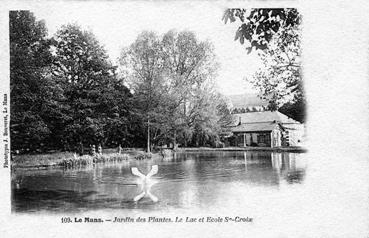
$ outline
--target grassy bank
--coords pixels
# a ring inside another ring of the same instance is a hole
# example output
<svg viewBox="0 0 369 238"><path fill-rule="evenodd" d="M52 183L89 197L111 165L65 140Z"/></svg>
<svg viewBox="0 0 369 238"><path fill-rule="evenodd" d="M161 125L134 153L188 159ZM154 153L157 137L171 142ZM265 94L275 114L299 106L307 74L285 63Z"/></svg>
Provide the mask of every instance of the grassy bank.
<svg viewBox="0 0 369 238"><path fill-rule="evenodd" d="M11 164L13 168L37 168L57 166L68 168L96 164L96 163L117 162L128 160L136 160L149 159L158 156L157 154L150 154L142 151L136 150L124 151L123 153L119 153L113 152L117 150L110 149L112 150L103 151L103 154L89 155L85 155L79 156L74 153L68 152L58 152L47 154L37 154L31 155L27 154L21 155L13 155Z"/></svg>

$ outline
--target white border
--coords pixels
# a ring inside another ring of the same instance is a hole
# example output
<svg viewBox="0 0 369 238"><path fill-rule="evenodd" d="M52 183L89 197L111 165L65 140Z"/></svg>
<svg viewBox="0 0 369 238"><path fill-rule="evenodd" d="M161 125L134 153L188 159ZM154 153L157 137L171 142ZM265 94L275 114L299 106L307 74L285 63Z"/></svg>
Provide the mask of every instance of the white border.
<svg viewBox="0 0 369 238"><path fill-rule="evenodd" d="M369 90L368 63L368 24L367 14L369 7L367 1L345 1L341 0L315 1L238 1L226 2L218 1L214 4L229 6L258 7L297 6L302 13L304 23L303 54L305 87L308 100L308 111L309 157L310 163L307 178L310 185L307 190L301 192L301 210L286 211L286 217L279 218L286 223L285 227L275 227L272 221L259 227L255 226L221 225L199 225L137 224L126 226L75 224L66 226L59 223L60 215L18 215L10 214L10 196L9 169L0 169L1 188L0 205L2 215L0 219L0 236L5 237L81 237L86 236L95 237L200 237L365 237L369 234L368 203L368 160L369 105L368 94ZM0 15L1 28L0 57L1 93L8 91L9 79L8 14L9 9L25 9L37 7L49 7L54 4L70 4L83 5L84 1L75 2L69 1L56 1L52 2L40 1L9 1L2 5ZM107 4L114 4L119 1L108 1ZM0 156L4 148L0 145Z"/></svg>

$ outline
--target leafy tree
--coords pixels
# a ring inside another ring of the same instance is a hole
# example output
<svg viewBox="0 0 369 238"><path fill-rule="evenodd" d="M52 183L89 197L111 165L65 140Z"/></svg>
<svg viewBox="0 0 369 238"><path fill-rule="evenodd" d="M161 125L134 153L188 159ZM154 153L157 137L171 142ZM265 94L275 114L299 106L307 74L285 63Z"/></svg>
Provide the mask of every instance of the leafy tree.
<svg viewBox="0 0 369 238"><path fill-rule="evenodd" d="M289 106L284 107L285 110L295 107L302 107L286 113L291 115L292 118L300 118L304 114L305 106L305 102L303 90L301 70L301 56L300 37L301 31L300 27L301 21L301 14L295 9L253 9L249 10L243 9L227 9L223 17L225 23L229 20L234 23L237 19L241 21L241 25L237 30L235 40L239 39L242 45L246 39L251 44L246 48L249 52L256 50L264 66L258 70L251 79L246 79L250 82L260 91L263 98L269 100L268 110L276 110L288 103Z"/></svg>
<svg viewBox="0 0 369 238"><path fill-rule="evenodd" d="M10 46L10 86L11 108L11 124L10 128L12 140L12 150L32 151L41 150L52 145L54 141L52 137L53 127L53 121L58 120L59 112L57 105L57 101L61 93L57 86L48 76L51 62L50 43L47 37L47 30L43 21L37 21L33 13L26 11L10 11L9 16Z"/></svg>
<svg viewBox="0 0 369 238"><path fill-rule="evenodd" d="M192 145L197 146L211 146L215 147L219 145L220 139L219 135L221 134L223 128L233 123L233 118L226 103L225 98L218 93L214 91L211 87L206 87L198 93L195 101L194 102L195 106L193 110L195 115L196 115L193 121Z"/></svg>
<svg viewBox="0 0 369 238"><path fill-rule="evenodd" d="M147 150L150 151L151 144L161 144L171 142L176 146L177 141L186 146L192 139L196 127L199 128L200 124L200 113L206 111L207 104L200 103L201 96L204 96L205 88L212 84L212 80L216 72L217 64L214 59L213 46L208 42L204 42L198 41L192 32L180 32L170 31L161 37L151 32L142 32L132 45L122 51L120 60L122 71L134 92L133 96L135 103L135 111L145 128L147 141Z"/></svg>
<svg viewBox="0 0 369 238"><path fill-rule="evenodd" d="M277 109L285 103L294 101L296 99L301 99L304 97L303 92L301 69L301 53L299 33L300 32L298 28L292 29L283 29L275 35L269 45L269 48L259 53L259 55L263 63L263 67L254 74L253 78L249 80L255 87L259 89L264 97L269 100L274 110Z"/></svg>
<svg viewBox="0 0 369 238"><path fill-rule="evenodd" d="M150 140L153 126L160 124L158 120L161 115L161 107L165 99L165 86L162 73L163 69L161 46L159 38L152 32L143 32L137 37L136 41L122 51L120 59L123 74L128 81L133 92L133 101L135 106L134 111L137 117L145 126L147 146L147 151L151 152L151 142Z"/></svg>
<svg viewBox="0 0 369 238"><path fill-rule="evenodd" d="M129 92L118 79L115 71L116 67L112 65L104 48L101 46L92 32L82 30L78 25L69 25L61 26L54 38L54 79L59 82L64 91L64 103L67 105L69 118L65 122L64 136L65 140L64 143L69 150L74 149L79 146L82 153L86 145L95 144L104 144L110 142L114 144L119 143L125 138L118 137L117 132L121 130L127 122L128 107L125 101L130 96Z"/></svg>
<svg viewBox="0 0 369 238"><path fill-rule="evenodd" d="M223 16L223 20L226 24L228 21L233 22L238 20L242 23L237 30L235 36L235 40L239 40L241 44L244 44L245 40L249 42L249 46L246 48L249 54L253 50L264 50L269 48L269 44L275 34L282 29L290 29L300 25L301 21L301 17L297 9L287 8L286 9L280 8L260 8L248 9L232 8L225 11Z"/></svg>
<svg viewBox="0 0 369 238"><path fill-rule="evenodd" d="M285 104L280 108L279 109L280 112L283 113L289 117L294 119L300 122L305 122L306 118L306 111L305 113L306 104L305 100L302 98L297 98L293 103L289 102Z"/></svg>
<svg viewBox="0 0 369 238"><path fill-rule="evenodd" d="M176 96L175 106L177 110L172 119L173 142L176 144L177 135L181 135L177 138L182 138L180 142L186 146L188 141L190 141L193 133L195 116L192 112L195 104L197 89L204 87L208 84L212 85L212 79L216 76L218 65L216 61L213 47L211 43L207 41L199 41L193 32L186 31L178 32L173 30L166 33L162 39L162 49L166 76L168 80L171 94Z"/></svg>
<svg viewBox="0 0 369 238"><path fill-rule="evenodd" d="M221 127L230 126L228 125L233 124L233 117L231 113L231 110L227 102L227 98L219 93L215 92L212 92L216 95L214 95L212 103L216 105L217 117L217 124Z"/></svg>

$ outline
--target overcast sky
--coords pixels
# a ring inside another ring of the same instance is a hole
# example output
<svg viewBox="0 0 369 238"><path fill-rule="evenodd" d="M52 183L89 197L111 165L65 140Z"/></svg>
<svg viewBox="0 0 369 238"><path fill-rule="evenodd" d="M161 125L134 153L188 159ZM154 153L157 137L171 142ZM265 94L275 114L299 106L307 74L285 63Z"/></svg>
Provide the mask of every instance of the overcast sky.
<svg viewBox="0 0 369 238"><path fill-rule="evenodd" d="M250 77L260 65L260 61L255 53L248 55L245 49L239 42L234 41L235 32L240 23L229 24L225 25L221 18L225 9L222 5L194 2L190 3L168 2L153 3L149 2L105 2L101 3L95 2L53 2L53 4L46 7L44 2L43 6L33 5L28 8L34 12L37 19L44 19L50 34L54 34L61 25L74 22L82 26L82 28L92 30L97 37L101 44L105 46L113 62L116 63L122 47L129 46L136 38L138 34L144 30L151 30L162 34L171 29L184 30L189 30L195 32L199 39L203 40L208 39L214 44L216 54L221 66L217 80L217 86L220 92L227 95L234 94L241 94L247 92L254 92L252 86L242 79L246 76Z"/></svg>

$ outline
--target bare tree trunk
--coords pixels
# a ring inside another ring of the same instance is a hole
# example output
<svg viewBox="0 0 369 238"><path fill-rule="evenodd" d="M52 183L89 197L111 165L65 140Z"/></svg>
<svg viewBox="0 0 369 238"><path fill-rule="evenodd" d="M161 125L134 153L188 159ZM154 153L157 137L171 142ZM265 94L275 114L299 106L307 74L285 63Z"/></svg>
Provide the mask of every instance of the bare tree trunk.
<svg viewBox="0 0 369 238"><path fill-rule="evenodd" d="M148 123L147 128L147 152L150 153L150 125L149 124L150 122L148 118L147 125Z"/></svg>

